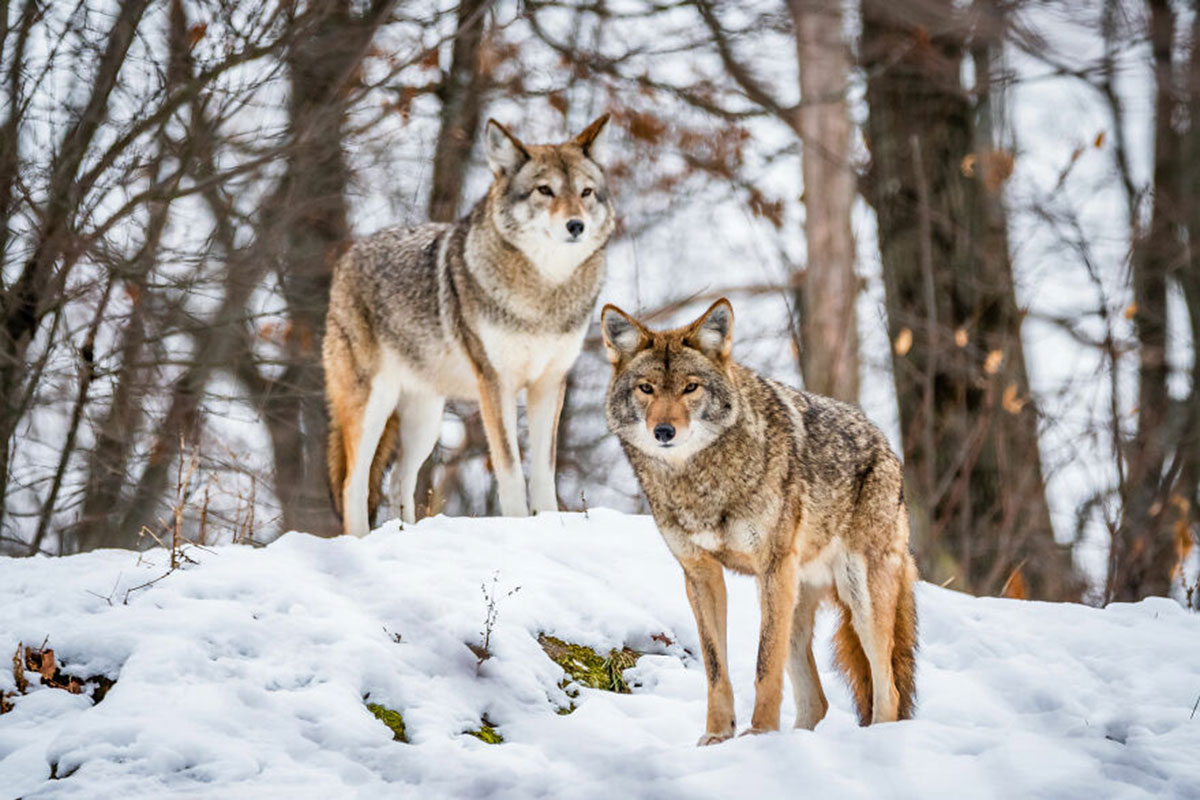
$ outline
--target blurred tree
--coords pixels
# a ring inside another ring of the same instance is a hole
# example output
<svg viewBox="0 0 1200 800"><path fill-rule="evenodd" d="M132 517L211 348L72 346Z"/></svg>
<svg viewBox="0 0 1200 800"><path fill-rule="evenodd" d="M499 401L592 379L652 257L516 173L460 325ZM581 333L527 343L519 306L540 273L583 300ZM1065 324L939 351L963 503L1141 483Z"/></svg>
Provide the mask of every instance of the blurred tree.
<svg viewBox="0 0 1200 800"><path fill-rule="evenodd" d="M991 65L1003 40L1004 20L998 5L982 0L967 12L949 0L919 0L909 3L862 0L861 64L867 75L868 137L872 157L866 193L876 212L903 445L915 551L925 578L940 583L953 579L957 588L981 594L1001 593L1019 580L1031 597L1070 600L1081 592L1068 549L1055 543L1039 456L1036 407L1030 395L1008 248L1002 188L1012 168L1012 153L999 146L991 129ZM962 86L964 60L971 57L976 76L973 88Z"/></svg>
<svg viewBox="0 0 1200 800"><path fill-rule="evenodd" d="M325 464L327 419L319 354L333 266L349 242L347 192L350 176L343 151L348 102L361 78L361 63L378 27L385 22L396 0L373 0L360 15L349 0L314 0L293 16L289 24L295 29L286 56L290 87L288 110L289 145L286 154L286 169L272 204L263 208L257 238L273 262L287 308L288 326L282 373L275 377L238 372L265 420L273 447L275 492L281 508L283 529L334 535L341 531L330 505Z"/></svg>
<svg viewBox="0 0 1200 800"><path fill-rule="evenodd" d="M807 390L856 403L859 396L858 320L855 309L860 285L855 270L855 244L851 228L851 212L857 193L857 177L850 155L852 127L846 100L851 56L843 39L843 18L840 0L789 0L797 49L801 96L796 123L803 146L803 175L807 266L799 286L802 371Z"/></svg>
<svg viewBox="0 0 1200 800"><path fill-rule="evenodd" d="M1133 194L1128 195L1133 245L1130 261L1134 303L1127 309L1135 324L1138 364L1137 420L1135 429L1124 446L1124 467L1120 489L1121 515L1111 543L1106 599L1131 602L1147 596L1166 595L1182 576L1182 562L1192 544L1190 528L1200 522L1196 510L1200 481L1200 272L1196 267L1195 237L1200 231L1199 202L1195 191L1200 187L1200 167L1194 161L1200 139L1200 21L1194 20L1190 35L1190 63L1180 58L1176 49L1189 40L1178 28L1176 9L1166 0L1149 0L1148 21L1155 98L1153 170L1148 223L1139 226L1139 201ZM1189 396L1173 404L1169 387L1169 293L1172 281L1179 287L1189 321L1192 349ZM1186 127L1178 122L1186 112Z"/></svg>

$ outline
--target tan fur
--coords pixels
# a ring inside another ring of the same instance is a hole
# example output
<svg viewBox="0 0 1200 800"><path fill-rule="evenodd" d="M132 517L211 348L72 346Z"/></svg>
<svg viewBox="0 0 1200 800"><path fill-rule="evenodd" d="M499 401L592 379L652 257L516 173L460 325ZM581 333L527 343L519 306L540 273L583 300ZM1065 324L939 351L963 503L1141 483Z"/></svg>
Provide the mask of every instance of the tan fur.
<svg viewBox="0 0 1200 800"><path fill-rule="evenodd" d="M909 578L901 587L894 617L894 625L890 641L893 677L898 695L897 719L908 719L912 717L915 704L916 609L913 593L913 579ZM869 662L851 622L849 608L835 599L841 613L839 625L834 635L835 657L854 699L860 724L867 725L871 723L873 713L872 686Z"/></svg>
<svg viewBox="0 0 1200 800"><path fill-rule="evenodd" d="M914 707L916 618L912 587L917 574L908 550L908 528L900 464L881 433L855 407L789 388L751 372L732 360L732 307L722 299L690 325L671 331L653 332L613 306L605 306L601 323L614 373L605 408L609 426L619 437L648 499L660 532L682 567L701 642L709 686L709 711L703 745L727 739L734 731L732 693L727 670L723 568L756 576L762 617L750 733L778 729L784 666L788 665L796 697L796 726L812 728L828 709L810 649L815 608L830 594L844 610L844 621L836 636L839 663L850 683L860 718L867 723L909 718ZM655 425L672 424L673 429L656 438Z"/></svg>

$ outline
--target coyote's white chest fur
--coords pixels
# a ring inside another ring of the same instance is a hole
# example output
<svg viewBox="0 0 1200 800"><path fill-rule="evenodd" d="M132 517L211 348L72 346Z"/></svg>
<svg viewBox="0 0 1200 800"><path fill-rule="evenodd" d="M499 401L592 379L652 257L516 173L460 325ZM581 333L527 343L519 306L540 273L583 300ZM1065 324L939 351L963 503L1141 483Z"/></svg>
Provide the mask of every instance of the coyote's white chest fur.
<svg viewBox="0 0 1200 800"><path fill-rule="evenodd" d="M564 372L570 368L581 349L586 327L564 334L554 334L543 332L533 334L516 331L483 321L480 325L479 334L488 356L505 382L517 386L526 386L549 372Z"/></svg>

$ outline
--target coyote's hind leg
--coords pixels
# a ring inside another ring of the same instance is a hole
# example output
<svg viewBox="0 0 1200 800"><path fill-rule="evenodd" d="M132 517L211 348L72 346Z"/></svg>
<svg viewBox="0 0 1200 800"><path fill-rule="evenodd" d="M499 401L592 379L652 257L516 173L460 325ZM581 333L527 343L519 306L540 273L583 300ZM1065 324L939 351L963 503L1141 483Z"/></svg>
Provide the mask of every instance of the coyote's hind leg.
<svg viewBox="0 0 1200 800"><path fill-rule="evenodd" d="M440 434L445 400L441 397L428 395L404 395L396 408L400 423L400 456L396 467L399 477L398 500L402 520L406 523L414 523L416 516L416 503L415 492L419 470L434 449Z"/></svg>
<svg viewBox="0 0 1200 800"><path fill-rule="evenodd" d="M348 472L343 490L343 511L344 531L355 536L364 536L370 531L368 501L370 471L377 447L388 420L394 411L399 395L398 379L381 370L372 379L366 401L357 412L348 414L343 426Z"/></svg>

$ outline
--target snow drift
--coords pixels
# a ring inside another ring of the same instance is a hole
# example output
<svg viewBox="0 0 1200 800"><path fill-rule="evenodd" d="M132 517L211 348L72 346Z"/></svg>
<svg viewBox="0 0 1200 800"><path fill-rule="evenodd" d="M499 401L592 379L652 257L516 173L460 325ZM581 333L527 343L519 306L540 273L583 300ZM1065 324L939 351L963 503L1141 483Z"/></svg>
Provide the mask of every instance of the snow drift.
<svg viewBox="0 0 1200 800"><path fill-rule="evenodd" d="M792 730L696 749L704 718L705 680L680 572L648 518L595 510L526 520L434 518L404 529L391 522L362 540L287 534L264 548L229 546L188 552L196 561L143 588L135 588L167 573L165 552L98 551L68 558L0 559L0 657L47 640L65 674L115 679L103 701L42 685L34 672L23 696L7 668L0 670L0 692L9 693L12 710L0 716L0 797L48 798L633 797L1200 797L1200 619L1167 600L1094 608L970 597L928 585L919 586L920 639L916 720L860 729L829 654L830 617L822 618L815 644L831 711L814 732ZM573 687L537 642L541 633L606 653L625 646L645 654L624 675L632 694ZM731 668L741 728L751 713L758 614L753 580L729 575ZM366 708L369 701L402 714L408 742L404 743ZM505 741L492 745L467 734L487 719ZM495 607L486 660L478 660L491 598Z"/></svg>

